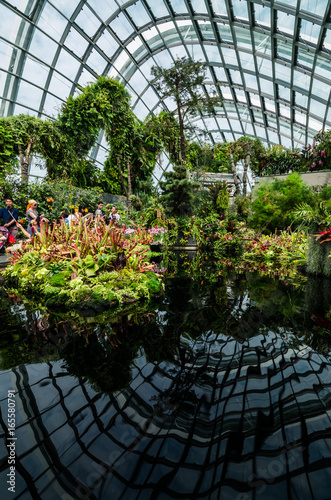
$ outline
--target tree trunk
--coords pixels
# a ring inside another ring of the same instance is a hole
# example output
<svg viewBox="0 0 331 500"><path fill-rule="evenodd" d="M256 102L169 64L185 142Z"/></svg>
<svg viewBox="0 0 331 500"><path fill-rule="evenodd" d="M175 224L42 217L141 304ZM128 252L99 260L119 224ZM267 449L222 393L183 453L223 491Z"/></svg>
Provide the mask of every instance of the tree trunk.
<svg viewBox="0 0 331 500"><path fill-rule="evenodd" d="M186 152L185 141L184 128L182 112L181 110L179 96L176 100L177 104L178 122L179 122L180 132L180 150L181 162L184 166L186 162Z"/></svg>
<svg viewBox="0 0 331 500"><path fill-rule="evenodd" d="M247 143L247 153L245 159L244 169L243 174L243 195L246 196L247 192L247 172L250 160L251 152L251 143Z"/></svg>
<svg viewBox="0 0 331 500"><path fill-rule="evenodd" d="M26 149L24 153L21 146L21 145L17 136L16 137L16 138L18 142L18 147L20 163L21 173L21 178L22 182L27 182L28 180L29 164L30 166L31 158L32 140L30 140Z"/></svg>
<svg viewBox="0 0 331 500"><path fill-rule="evenodd" d="M230 151L229 153L231 165L232 172L234 180L235 190L235 195L239 194L239 189L238 178L236 172L236 167L233 156L233 153Z"/></svg>

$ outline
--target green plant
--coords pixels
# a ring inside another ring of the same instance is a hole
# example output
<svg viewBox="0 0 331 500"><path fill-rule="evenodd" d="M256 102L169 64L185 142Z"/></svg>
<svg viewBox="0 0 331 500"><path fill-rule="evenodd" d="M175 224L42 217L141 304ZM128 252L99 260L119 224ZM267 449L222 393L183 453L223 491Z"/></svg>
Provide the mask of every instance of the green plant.
<svg viewBox="0 0 331 500"><path fill-rule="evenodd" d="M292 173L284 180L276 180L269 184L262 184L257 190L251 206L251 213L249 217L249 225L254 228L259 228L268 234L273 233L276 229L280 230L285 229L293 223L293 212L300 203L305 203L312 207L316 206L316 194L302 180L298 173Z"/></svg>

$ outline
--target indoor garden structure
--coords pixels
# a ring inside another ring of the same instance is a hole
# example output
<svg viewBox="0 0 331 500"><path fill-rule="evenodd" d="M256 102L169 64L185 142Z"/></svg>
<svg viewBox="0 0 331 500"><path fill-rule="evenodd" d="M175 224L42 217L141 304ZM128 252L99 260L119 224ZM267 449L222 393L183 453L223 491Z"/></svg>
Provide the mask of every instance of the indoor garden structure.
<svg viewBox="0 0 331 500"><path fill-rule="evenodd" d="M331 458L331 0L0 0L0 415L0 472L1 498L56 500L150 500L183 499L254 500L289 499L326 500L330 498ZM31 221L31 209L42 217Z"/></svg>

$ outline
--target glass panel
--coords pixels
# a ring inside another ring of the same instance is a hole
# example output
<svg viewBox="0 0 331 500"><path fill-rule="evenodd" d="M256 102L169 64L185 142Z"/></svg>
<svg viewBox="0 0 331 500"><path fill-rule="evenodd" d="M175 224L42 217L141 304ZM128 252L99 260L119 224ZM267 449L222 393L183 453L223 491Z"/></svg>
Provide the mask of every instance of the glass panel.
<svg viewBox="0 0 331 500"><path fill-rule="evenodd" d="M269 141L274 144L279 144L279 138L277 133L268 129L268 133Z"/></svg>
<svg viewBox="0 0 331 500"><path fill-rule="evenodd" d="M82 87L88 84L92 83L96 81L96 78L86 69L84 69L80 76L78 81L78 85Z"/></svg>
<svg viewBox="0 0 331 500"><path fill-rule="evenodd" d="M280 114L281 115L289 119L291 118L291 112L290 108L285 106L281 104L279 104L279 108Z"/></svg>
<svg viewBox="0 0 331 500"><path fill-rule="evenodd" d="M148 87L148 88L144 94L143 93L143 98L146 103L148 103L148 107L151 109L155 107L158 103L159 101L159 97L151 87Z"/></svg>
<svg viewBox="0 0 331 500"><path fill-rule="evenodd" d="M315 78L313 79L312 94L316 95L321 98L327 100L329 99L330 91L330 86L326 85L325 83L320 81Z"/></svg>
<svg viewBox="0 0 331 500"><path fill-rule="evenodd" d="M245 73L244 76L247 89L248 88L258 91L258 86L256 77L252 75Z"/></svg>
<svg viewBox="0 0 331 500"><path fill-rule="evenodd" d="M151 19L144 6L140 3L139 4L135 4L127 8L127 11L133 21L136 25L136 26L141 27L151 22Z"/></svg>
<svg viewBox="0 0 331 500"><path fill-rule="evenodd" d="M228 42L232 44L233 44L233 39L231 31L229 27L229 26L218 23L217 22L217 26L222 42Z"/></svg>
<svg viewBox="0 0 331 500"><path fill-rule="evenodd" d="M296 122L301 124L305 126L306 126L307 119L307 115L296 110L294 114L294 118Z"/></svg>
<svg viewBox="0 0 331 500"><path fill-rule="evenodd" d="M141 94L148 84L146 80L142 74L141 71L136 71L130 80L130 85L133 87L137 94ZM148 71L146 75L148 78L150 75L150 71Z"/></svg>
<svg viewBox="0 0 331 500"><path fill-rule="evenodd" d="M156 18L161 18L169 15L169 14L168 10L163 1L164 0L156 0L158 1L152 0L148 0L146 3L148 4L151 10Z"/></svg>
<svg viewBox="0 0 331 500"><path fill-rule="evenodd" d="M29 50L31 54L35 55L39 59L51 65L53 61L56 52L58 48L58 45L45 35L40 32L36 30L32 39Z"/></svg>
<svg viewBox="0 0 331 500"><path fill-rule="evenodd" d="M270 27L270 8L263 5L264 6L254 3L254 7L255 21L257 24L265 26Z"/></svg>
<svg viewBox="0 0 331 500"><path fill-rule="evenodd" d="M297 6L298 0L277 0L275 3L283 4L287 6L292 6L290 7L296 8Z"/></svg>
<svg viewBox="0 0 331 500"><path fill-rule="evenodd" d="M81 58L84 55L88 45L88 41L83 38L78 32L75 28L71 28L69 33L65 41L65 45L76 55Z"/></svg>
<svg viewBox="0 0 331 500"><path fill-rule="evenodd" d="M280 63L275 62L275 78L278 79L282 80L286 82L290 81L291 75L291 71L290 67L288 67Z"/></svg>
<svg viewBox="0 0 331 500"><path fill-rule="evenodd" d="M321 27L306 20L302 19L301 21L300 38L307 41L315 44L317 43Z"/></svg>
<svg viewBox="0 0 331 500"><path fill-rule="evenodd" d="M26 105L32 108L32 109L39 110L41 100L43 94L43 90L36 87L28 83L21 80L19 84L18 94L17 97L17 101L19 104Z"/></svg>
<svg viewBox="0 0 331 500"><path fill-rule="evenodd" d="M236 26L234 28L236 37L237 47L240 48L244 48L250 50L252 50L252 43L250 29L240 28Z"/></svg>
<svg viewBox="0 0 331 500"><path fill-rule="evenodd" d="M323 44L323 48L326 48L327 50L331 50L331 29L327 29L325 37Z"/></svg>
<svg viewBox="0 0 331 500"><path fill-rule="evenodd" d="M292 58L292 44L290 43L288 43L282 40L277 39L276 48L277 52L277 56L282 57L280 58L288 59L290 62Z"/></svg>
<svg viewBox="0 0 331 500"><path fill-rule="evenodd" d="M208 45L206 44L204 48L205 48L206 54L209 61L210 62L220 62L221 60L218 48L214 46Z"/></svg>
<svg viewBox="0 0 331 500"><path fill-rule="evenodd" d="M222 49L224 60L226 64L238 66L237 57L236 59L236 54L235 50L223 47L222 48Z"/></svg>
<svg viewBox="0 0 331 500"><path fill-rule="evenodd" d="M217 124L214 118L204 118L203 123L204 121L204 128L208 131L218 130L217 129Z"/></svg>
<svg viewBox="0 0 331 500"><path fill-rule="evenodd" d="M50 3L59 10L62 14L68 18L70 18L72 14L76 8L78 4L79 0L69 0L71 1L65 0L53 0L48 3Z"/></svg>
<svg viewBox="0 0 331 500"><path fill-rule="evenodd" d="M207 14L208 12L207 7L206 9L205 1L203 0L191 0L191 2L194 12L199 13Z"/></svg>
<svg viewBox="0 0 331 500"><path fill-rule="evenodd" d="M330 68L330 59L321 55L318 55L316 61L316 66L315 73L320 76L326 78L330 80L331 79Z"/></svg>
<svg viewBox="0 0 331 500"><path fill-rule="evenodd" d="M314 99L310 99L310 113L320 117L324 117L326 109L326 104L324 104Z"/></svg>
<svg viewBox="0 0 331 500"><path fill-rule="evenodd" d="M104 21L108 20L117 11L118 7L115 1L116 0L109 0L101 2L99 1L101 0L88 0L88 2L87 2L98 15Z"/></svg>
<svg viewBox="0 0 331 500"><path fill-rule="evenodd" d="M214 71L216 75L218 81L221 82L228 82L226 74L224 68L220 67L214 67Z"/></svg>
<svg viewBox="0 0 331 500"><path fill-rule="evenodd" d="M99 39L97 43L98 45L104 52L108 57L111 57L116 51L119 47L119 45L107 29L106 29Z"/></svg>
<svg viewBox="0 0 331 500"><path fill-rule="evenodd" d="M232 142L234 141L234 137L232 133L224 132L224 135L226 142Z"/></svg>
<svg viewBox="0 0 331 500"><path fill-rule="evenodd" d="M290 88L282 86L283 85L278 85L278 94L281 99L286 100L289 102L290 102L291 98L291 92Z"/></svg>
<svg viewBox="0 0 331 500"><path fill-rule="evenodd" d="M266 133L265 129L259 126L255 125L255 129L256 133L259 138L266 139Z"/></svg>
<svg viewBox="0 0 331 500"><path fill-rule="evenodd" d="M99 75L102 75L107 63L106 61L95 48L94 48L91 53L87 60L87 65L92 69Z"/></svg>
<svg viewBox="0 0 331 500"><path fill-rule="evenodd" d="M0 55L1 53L0 62L0 67L7 70L9 67L13 53L13 48L8 44L1 40L0 41ZM1 92L0 95L2 95Z"/></svg>
<svg viewBox="0 0 331 500"><path fill-rule="evenodd" d="M255 94L251 93L249 95L250 102L254 107L261 108L261 104L259 96Z"/></svg>
<svg viewBox="0 0 331 500"><path fill-rule="evenodd" d="M230 125L231 123L231 127L233 131L242 132L241 123L237 120L231 120Z"/></svg>
<svg viewBox="0 0 331 500"><path fill-rule="evenodd" d="M27 8L28 0L11 0L11 5L15 7L22 12L25 12L26 8Z"/></svg>
<svg viewBox="0 0 331 500"><path fill-rule="evenodd" d="M247 135L255 135L254 129L251 123L246 122L242 122L242 125L244 130L244 134Z"/></svg>
<svg viewBox="0 0 331 500"><path fill-rule="evenodd" d="M62 49L56 64L56 69L61 73L71 80L75 80L78 71L80 66L80 62L69 54L65 49Z"/></svg>
<svg viewBox="0 0 331 500"><path fill-rule="evenodd" d="M33 83L39 86L44 88L46 83L50 68L45 66L41 63L36 61L29 56L27 56L24 65L23 73L22 74L22 78L26 80L30 83Z"/></svg>
<svg viewBox="0 0 331 500"><path fill-rule="evenodd" d="M61 106L63 105L63 101L56 97L48 93L45 100L44 105L42 112L46 115L50 117L55 117L59 114L61 110Z"/></svg>
<svg viewBox="0 0 331 500"><path fill-rule="evenodd" d="M120 39L123 41L127 39L132 33L133 32L133 28L130 23L127 19L123 12L120 12L120 13L109 25Z"/></svg>
<svg viewBox="0 0 331 500"><path fill-rule="evenodd" d="M264 98L264 102L266 110L271 112L275 113L276 109L275 106L275 102L266 98Z"/></svg>
<svg viewBox="0 0 331 500"><path fill-rule="evenodd" d="M200 28L201 32L202 35L204 39L213 40L215 40L215 38L213 30L211 25L210 22L202 21L198 21L198 24Z"/></svg>
<svg viewBox="0 0 331 500"><path fill-rule="evenodd" d="M300 93L299 92L295 92L294 94L295 100L295 104L304 108L307 108L308 101L308 97L307 96Z"/></svg>
<svg viewBox="0 0 331 500"><path fill-rule="evenodd" d="M187 57L187 52L185 47L181 45L182 46L172 47L169 50L175 59L178 58ZM197 59L196 58L194 54L195 47L192 44L191 49L192 49L191 56L193 59Z"/></svg>
<svg viewBox="0 0 331 500"><path fill-rule="evenodd" d="M307 68L311 69L313 66L314 58L314 54L313 54L306 49L299 47L298 48L297 59L297 63Z"/></svg>
<svg viewBox="0 0 331 500"><path fill-rule="evenodd" d="M311 117L308 117L308 127L316 131L320 131L322 128L322 123Z"/></svg>
<svg viewBox="0 0 331 500"><path fill-rule="evenodd" d="M54 71L51 80L48 90L50 92L51 92L59 97L63 99L65 99L69 96L72 86L72 82L71 82L58 73Z"/></svg>
<svg viewBox="0 0 331 500"><path fill-rule="evenodd" d="M155 54L153 58L158 65L164 68L168 68L172 65L173 61L173 60L170 55L168 50L163 50L163 51L157 54ZM151 74L147 75L150 76L150 75Z"/></svg>
<svg viewBox="0 0 331 500"><path fill-rule="evenodd" d="M247 102L245 92L238 89L235 89L235 93L239 102L247 104Z"/></svg>
<svg viewBox="0 0 331 500"><path fill-rule="evenodd" d="M173 9L176 14L183 13L187 14L188 13L187 9L185 5L185 1L183 0L168 0L171 5Z"/></svg>
<svg viewBox="0 0 331 500"><path fill-rule="evenodd" d="M309 90L310 82L310 76L306 75L305 74L294 69L293 74L293 85L308 91Z"/></svg>
<svg viewBox="0 0 331 500"><path fill-rule="evenodd" d="M264 75L267 76L272 77L272 65L270 60L259 57L256 58L257 64L258 74Z"/></svg>
<svg viewBox="0 0 331 500"><path fill-rule="evenodd" d="M144 120L147 116L149 113L149 111L145 104L140 100L136 105L133 110L135 114L140 120Z"/></svg>
<svg viewBox="0 0 331 500"><path fill-rule="evenodd" d="M243 69L248 69L252 70L255 68L253 55L246 53L242 52L238 52L238 53L240 57L241 64Z"/></svg>
<svg viewBox="0 0 331 500"><path fill-rule="evenodd" d="M227 12L226 3L224 0L211 0L212 7L215 14L219 14L222 15L227 16Z"/></svg>
<svg viewBox="0 0 331 500"><path fill-rule="evenodd" d="M67 25L67 20L56 10L48 3L45 3L39 19L37 24L40 29L46 32L49 36L53 38L57 41L59 41Z"/></svg>
<svg viewBox="0 0 331 500"><path fill-rule="evenodd" d="M244 2L240 0L232 0L233 8L233 12L235 17L239 19L243 19L248 20L248 14L246 2Z"/></svg>
<svg viewBox="0 0 331 500"><path fill-rule="evenodd" d="M281 136L281 142L284 147L288 149L289 149L293 146L292 145L291 139L287 138L289 137ZM290 134L290 131L288 131L288 134Z"/></svg>
<svg viewBox="0 0 331 500"><path fill-rule="evenodd" d="M258 52L262 54L271 56L271 44L270 37L256 32L254 32L254 38L255 48L256 52Z"/></svg>
<svg viewBox="0 0 331 500"><path fill-rule="evenodd" d="M274 96L274 91L273 82L270 81L262 78L260 78L260 82L261 94L266 94L271 96L273 100Z"/></svg>
<svg viewBox="0 0 331 500"><path fill-rule="evenodd" d="M100 22L99 21L94 15L87 5L85 4L83 8L79 13L75 20L76 23L91 39L100 26Z"/></svg>
<svg viewBox="0 0 331 500"><path fill-rule="evenodd" d="M243 85L243 83L240 72L235 70L232 70L228 73L230 73L230 76L233 83L236 84Z"/></svg>
<svg viewBox="0 0 331 500"><path fill-rule="evenodd" d="M315 14L321 17L323 17L325 13L326 7L327 9L328 0L301 0L300 6L300 10L305 11L311 14Z"/></svg>
<svg viewBox="0 0 331 500"><path fill-rule="evenodd" d="M279 10L276 11L277 21L277 29L281 32L293 35L294 31L295 19L295 17Z"/></svg>
<svg viewBox="0 0 331 500"><path fill-rule="evenodd" d="M230 128L229 125L228 120L225 118L217 118L217 120L216 120L221 131L222 130L228 130Z"/></svg>

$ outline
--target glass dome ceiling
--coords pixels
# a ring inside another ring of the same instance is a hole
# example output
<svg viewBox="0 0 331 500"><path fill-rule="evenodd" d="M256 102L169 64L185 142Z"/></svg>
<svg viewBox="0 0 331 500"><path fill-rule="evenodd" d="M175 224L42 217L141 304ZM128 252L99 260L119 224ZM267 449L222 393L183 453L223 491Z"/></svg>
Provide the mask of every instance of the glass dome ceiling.
<svg viewBox="0 0 331 500"><path fill-rule="evenodd" d="M331 0L60 0L0 0L0 77L1 115L28 113L43 117L56 117L62 104L69 94L76 94L77 88L95 80L98 75L109 75L117 78L125 84L132 97L131 103L138 118L143 119L151 112L157 113L164 109L174 110L172 99L162 101L150 82L150 69L154 64L169 68L176 57L189 56L196 60L206 61L208 65L203 91L218 95L224 99L224 106L218 108L215 116L198 118L195 124L207 132L208 139L213 142L232 141L244 135L257 136L266 144L281 144L287 148L296 148L309 143L319 130L331 127L330 93L331 75ZM107 145L101 132L98 144L90 154L102 165L107 153ZM157 167L156 176L160 177L163 168Z"/></svg>

